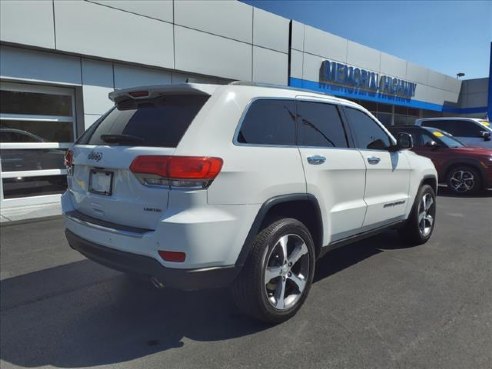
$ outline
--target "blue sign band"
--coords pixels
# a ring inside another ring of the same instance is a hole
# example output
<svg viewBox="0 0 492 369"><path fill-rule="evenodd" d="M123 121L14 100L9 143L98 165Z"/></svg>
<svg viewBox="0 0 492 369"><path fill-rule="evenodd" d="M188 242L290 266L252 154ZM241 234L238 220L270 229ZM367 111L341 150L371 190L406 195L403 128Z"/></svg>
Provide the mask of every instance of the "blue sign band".
<svg viewBox="0 0 492 369"><path fill-rule="evenodd" d="M335 96L374 102L407 107L434 111L454 113L458 114L483 113L487 112L487 107L459 108L440 105L403 97L387 95L376 92L368 91L355 88L311 81L290 77L289 80L289 86L298 88L302 88L319 92L327 93Z"/></svg>

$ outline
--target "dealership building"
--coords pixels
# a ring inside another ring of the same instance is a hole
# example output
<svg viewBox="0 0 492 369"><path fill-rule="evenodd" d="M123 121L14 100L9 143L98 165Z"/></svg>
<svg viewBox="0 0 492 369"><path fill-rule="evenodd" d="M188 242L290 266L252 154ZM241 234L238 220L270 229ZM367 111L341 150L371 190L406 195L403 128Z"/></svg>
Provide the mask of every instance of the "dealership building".
<svg viewBox="0 0 492 369"><path fill-rule="evenodd" d="M492 115L491 79L460 80L349 40L236 1L212 1L39 0L35 1L0 1L0 204L2 221L59 214L59 199L66 185L63 153L83 131L112 106L107 94L113 90L141 85L198 82L224 84L236 80L296 87L323 92L356 101L367 108L386 125L412 124L419 117L457 116L473 116L482 118Z"/></svg>

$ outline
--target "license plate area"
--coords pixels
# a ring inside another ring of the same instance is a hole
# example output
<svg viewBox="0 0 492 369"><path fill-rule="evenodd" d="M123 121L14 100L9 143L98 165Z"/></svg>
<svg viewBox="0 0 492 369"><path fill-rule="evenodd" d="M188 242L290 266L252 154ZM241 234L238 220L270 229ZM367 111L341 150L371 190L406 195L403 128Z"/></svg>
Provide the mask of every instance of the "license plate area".
<svg viewBox="0 0 492 369"><path fill-rule="evenodd" d="M112 195L113 179L113 172L105 170L101 170L91 169L89 179L89 192L101 195L110 196Z"/></svg>

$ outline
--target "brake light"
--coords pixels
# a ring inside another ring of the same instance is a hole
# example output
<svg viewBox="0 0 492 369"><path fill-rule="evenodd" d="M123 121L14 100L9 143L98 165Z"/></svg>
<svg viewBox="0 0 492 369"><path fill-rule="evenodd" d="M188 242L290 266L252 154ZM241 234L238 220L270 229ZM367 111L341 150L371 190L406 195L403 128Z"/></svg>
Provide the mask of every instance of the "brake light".
<svg viewBox="0 0 492 369"><path fill-rule="evenodd" d="M173 262L184 262L186 257L186 255L184 252L180 252L170 251L159 250L158 252L161 258L166 261Z"/></svg>
<svg viewBox="0 0 492 369"><path fill-rule="evenodd" d="M147 97L149 96L149 92L147 91L132 91L134 92L130 92L127 94L134 98L138 98Z"/></svg>
<svg viewBox="0 0 492 369"><path fill-rule="evenodd" d="M176 156L147 156L139 156L133 160L129 168L143 184L150 185L177 187L205 188L209 186L221 170L224 161L220 158L214 157Z"/></svg>
<svg viewBox="0 0 492 369"><path fill-rule="evenodd" d="M64 164L67 170L69 170L72 168L73 164L73 151L71 150L67 150L64 157Z"/></svg>

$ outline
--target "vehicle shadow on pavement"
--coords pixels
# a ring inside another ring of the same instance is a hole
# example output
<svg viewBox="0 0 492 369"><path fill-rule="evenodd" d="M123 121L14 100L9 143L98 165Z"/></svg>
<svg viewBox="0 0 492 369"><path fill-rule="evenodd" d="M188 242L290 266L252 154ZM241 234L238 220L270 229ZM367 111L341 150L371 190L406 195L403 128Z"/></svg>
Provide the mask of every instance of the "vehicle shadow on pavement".
<svg viewBox="0 0 492 369"><path fill-rule="evenodd" d="M167 350L182 347L187 340L202 341L219 341L247 335L269 328L267 324L262 324L237 313L227 290L222 289L193 292L186 292L167 289L158 290L146 281L133 280L129 277L102 267L87 260L0 281L1 295L1 336L0 357L3 361L22 367L36 367L50 365L57 367L87 367L124 362Z"/></svg>
<svg viewBox="0 0 492 369"><path fill-rule="evenodd" d="M413 247L401 241L396 231L390 230L382 233L376 236L359 241L333 250L328 252L321 258L317 261L314 283L315 283L354 265L362 261L380 253L386 250L393 250Z"/></svg>
<svg viewBox="0 0 492 369"><path fill-rule="evenodd" d="M1 336L0 357L3 361L22 367L36 367L50 365L57 367L87 367L125 362L167 350L178 349L190 341L220 341L252 334L272 327L238 313L226 289L189 292L166 289L158 290L146 281L135 280L86 260L69 264L0 281L1 305ZM405 247L398 240L396 232L386 232L381 235L332 251L318 262L315 282L334 274L380 252L384 249Z"/></svg>

